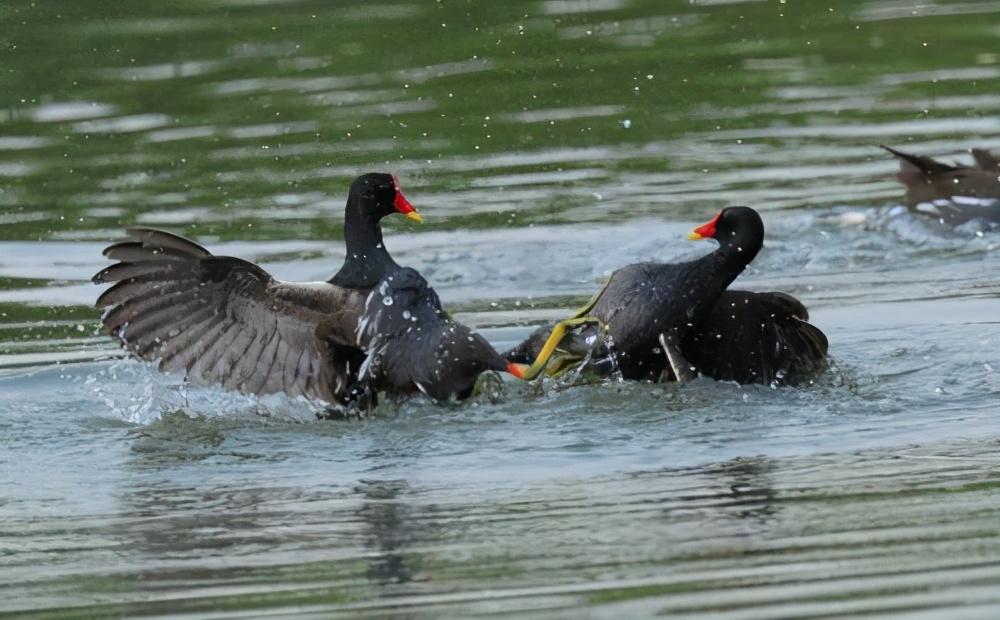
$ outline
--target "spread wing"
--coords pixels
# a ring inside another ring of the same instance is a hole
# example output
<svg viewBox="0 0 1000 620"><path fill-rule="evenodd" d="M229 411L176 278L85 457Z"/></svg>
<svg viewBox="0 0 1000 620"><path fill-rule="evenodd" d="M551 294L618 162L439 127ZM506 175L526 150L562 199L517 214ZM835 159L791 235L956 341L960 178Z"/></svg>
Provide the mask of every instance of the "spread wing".
<svg viewBox="0 0 1000 620"><path fill-rule="evenodd" d="M102 320L107 333L116 337L128 351L145 360L159 360L160 370L183 372L192 382L259 394L286 392L289 396L303 395L334 402L345 393L364 354L349 345L364 299L363 293L325 283L294 284L277 281L258 266L238 258L215 256L198 244L168 232L147 228L129 229L129 239L107 247L104 256L120 261L93 276L94 283L116 283L99 297L96 306L108 308Z"/></svg>
<svg viewBox="0 0 1000 620"><path fill-rule="evenodd" d="M799 301L787 294L775 292L759 293L743 291L725 291L707 318L682 344L682 354L700 373L718 380L732 380L742 383L758 383L769 384L774 381L793 385L808 381L823 371L828 345L826 337L818 328L808 323L808 311Z"/></svg>

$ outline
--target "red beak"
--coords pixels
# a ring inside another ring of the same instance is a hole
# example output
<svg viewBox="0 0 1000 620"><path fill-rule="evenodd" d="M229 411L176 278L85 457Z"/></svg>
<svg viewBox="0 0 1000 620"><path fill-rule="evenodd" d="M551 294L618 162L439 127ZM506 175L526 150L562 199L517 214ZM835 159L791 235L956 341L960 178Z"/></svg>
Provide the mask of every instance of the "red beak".
<svg viewBox="0 0 1000 620"><path fill-rule="evenodd" d="M415 209L402 192L397 190L394 202L394 206L398 212L405 214L415 212Z"/></svg>
<svg viewBox="0 0 1000 620"><path fill-rule="evenodd" d="M688 236L688 240L697 240L705 238L713 238L716 233L716 226L718 221L721 216L721 211L708 222L694 229Z"/></svg>
<svg viewBox="0 0 1000 620"><path fill-rule="evenodd" d="M422 217L403 194L399 186L397 179L393 176L395 191L395 197L393 202L395 210L404 215L409 219L419 222L423 221Z"/></svg>

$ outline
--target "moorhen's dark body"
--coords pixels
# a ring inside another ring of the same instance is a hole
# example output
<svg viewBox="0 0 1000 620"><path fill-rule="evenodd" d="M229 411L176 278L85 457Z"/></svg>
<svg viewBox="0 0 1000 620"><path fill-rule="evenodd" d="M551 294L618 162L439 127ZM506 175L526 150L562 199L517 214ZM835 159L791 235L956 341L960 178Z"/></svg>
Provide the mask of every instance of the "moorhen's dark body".
<svg viewBox="0 0 1000 620"><path fill-rule="evenodd" d="M972 220L983 220L993 223L1000 223L1000 157L982 149L970 149L975 162L974 166L952 165L937 161L929 157L908 154L886 146L881 147L895 156L900 162L900 171L896 177L906 186L905 204L918 213L934 217L949 225L960 225ZM980 201L954 202L955 197L974 198L999 201L994 203Z"/></svg>
<svg viewBox="0 0 1000 620"><path fill-rule="evenodd" d="M215 256L195 242L167 232L146 228L130 228L128 240L110 245L103 254L119 262L94 275L94 283L116 283L97 300L97 307L108 307L103 319L105 332L116 337L128 351L141 359L158 360L160 370L183 372L192 383L218 386L255 394L284 392L291 396L304 395L335 403L347 403L356 390L357 372L366 355L356 344L357 326L370 292L386 275L400 270L383 245L380 219L397 211L412 219L420 219L389 174L363 174L352 184L345 212L345 238L347 254L342 268L329 282L291 283L277 281L255 264L238 258Z"/></svg>
<svg viewBox="0 0 1000 620"><path fill-rule="evenodd" d="M521 377L521 369L505 360L483 337L449 318L442 309L438 296L418 272L409 268L404 268L385 277L369 296L358 330L358 344L370 353L360 373L362 382L370 382L374 390L397 394L405 394L419 391L438 401L467 398L472 393L478 376L485 371L504 371Z"/></svg>
<svg viewBox="0 0 1000 620"><path fill-rule="evenodd" d="M630 265L614 272L606 285L579 320L599 319L611 340L606 345L593 326L562 339L558 348L571 357L580 358L583 351L590 351L589 370L604 374L617 368L624 378L655 381L683 379L695 372L721 380L733 380L742 383L798 383L814 377L823 367L828 343L821 331L806 322L808 316L803 305L786 294L725 291L728 286L743 271L762 247L764 231L760 216L747 207L730 207L720 212L714 219L692 233L693 238L715 238L721 247L698 260L675 264L643 263ZM514 362L531 362L542 350L552 328L542 328L504 356Z"/></svg>
<svg viewBox="0 0 1000 620"><path fill-rule="evenodd" d="M682 345L682 352L687 361L702 374L715 379L749 383L800 385L812 380L826 367L827 339L819 329L807 322L810 316L804 305L792 296L779 292L752 292L735 290L724 292L700 325L687 335Z"/></svg>

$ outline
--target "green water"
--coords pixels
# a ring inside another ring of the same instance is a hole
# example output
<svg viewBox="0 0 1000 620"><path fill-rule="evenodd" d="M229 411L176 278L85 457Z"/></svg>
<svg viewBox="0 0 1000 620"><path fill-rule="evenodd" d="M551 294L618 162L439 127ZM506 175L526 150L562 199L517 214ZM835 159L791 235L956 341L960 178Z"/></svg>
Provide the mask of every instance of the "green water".
<svg viewBox="0 0 1000 620"><path fill-rule="evenodd" d="M288 0L34 1L0 5L0 614L48 617L309 615L319 617L682 617L724 619L841 617L994 618L1000 614L1000 328L1000 235L972 224L954 231L902 210L894 164L878 143L962 161L969 146L1000 149L1000 8L998 2L626 0L319 2ZM690 258L708 250L682 236L726 204L748 204L764 214L766 247L739 282L752 290L785 290L802 299L830 340L833 367L814 387L776 390L698 380L686 386L505 384L506 397L443 408L419 401L383 408L375 419L346 423L316 421L308 403L192 389L143 365L118 358L114 344L98 334L92 274L107 264L99 250L131 223L164 227L196 237L217 253L254 259L282 280L326 280L342 261L342 210L349 181L366 170L393 171L427 223L386 219L386 242L398 262L420 269L455 314L502 349L587 296L610 271L630 262Z"/></svg>

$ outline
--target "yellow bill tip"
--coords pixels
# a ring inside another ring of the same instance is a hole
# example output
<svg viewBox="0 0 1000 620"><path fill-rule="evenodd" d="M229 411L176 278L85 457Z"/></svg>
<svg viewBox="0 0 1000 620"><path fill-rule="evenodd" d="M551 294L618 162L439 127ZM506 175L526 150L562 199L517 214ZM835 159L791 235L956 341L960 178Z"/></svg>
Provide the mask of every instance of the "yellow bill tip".
<svg viewBox="0 0 1000 620"><path fill-rule="evenodd" d="M406 218L415 222L419 223L423 223L423 218L421 214L416 211L411 211L404 214Z"/></svg>
<svg viewBox="0 0 1000 620"><path fill-rule="evenodd" d="M692 232L687 235L687 239L692 241L696 240L700 240L704 238L702 235L696 232Z"/></svg>

